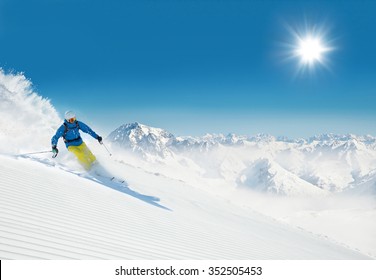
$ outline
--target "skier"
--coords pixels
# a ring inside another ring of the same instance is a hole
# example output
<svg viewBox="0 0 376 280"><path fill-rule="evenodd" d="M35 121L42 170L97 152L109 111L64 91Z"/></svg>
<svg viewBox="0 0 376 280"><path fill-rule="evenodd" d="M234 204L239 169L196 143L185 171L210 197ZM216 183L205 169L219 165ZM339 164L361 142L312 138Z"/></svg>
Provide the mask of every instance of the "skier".
<svg viewBox="0 0 376 280"><path fill-rule="evenodd" d="M67 111L65 114L65 119L64 123L60 126L51 140L53 156L55 158L58 154L57 144L60 137L63 137L65 144L67 148L70 152L74 153L80 163L86 170L90 170L92 166L96 161L96 157L92 153L83 141L80 135L79 130L89 134L94 138L97 139L100 144L103 144L102 137L98 135L88 126L81 121L77 121L75 113L72 111Z"/></svg>

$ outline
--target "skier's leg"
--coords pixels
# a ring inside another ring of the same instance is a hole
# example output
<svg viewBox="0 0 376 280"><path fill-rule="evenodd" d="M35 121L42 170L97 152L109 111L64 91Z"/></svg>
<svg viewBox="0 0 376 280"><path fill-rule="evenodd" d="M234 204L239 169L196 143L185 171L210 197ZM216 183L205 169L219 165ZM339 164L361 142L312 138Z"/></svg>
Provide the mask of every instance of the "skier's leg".
<svg viewBox="0 0 376 280"><path fill-rule="evenodd" d="M92 165L96 160L95 156L92 153L87 147L85 143L80 144L82 145L76 146L69 146L68 149L70 152L74 153L80 163L86 170L90 170Z"/></svg>
<svg viewBox="0 0 376 280"><path fill-rule="evenodd" d="M96 158L95 156L90 150L84 142L78 147L80 147L85 155L85 157L87 161L90 165L90 167L96 162Z"/></svg>

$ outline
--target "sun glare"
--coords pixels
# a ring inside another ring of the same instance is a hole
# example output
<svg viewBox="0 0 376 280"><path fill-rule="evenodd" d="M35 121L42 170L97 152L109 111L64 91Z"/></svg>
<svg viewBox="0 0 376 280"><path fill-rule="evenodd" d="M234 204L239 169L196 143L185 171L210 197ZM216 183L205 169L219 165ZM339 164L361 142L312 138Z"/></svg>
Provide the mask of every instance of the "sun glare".
<svg viewBox="0 0 376 280"><path fill-rule="evenodd" d="M297 64L297 74L306 72L314 72L314 70L320 66L329 69L329 65L328 54L334 49L328 37L328 29L323 25L309 25L306 21L305 24L302 28L287 25L287 28L291 35L289 42L284 44L286 48L285 58L289 60L295 60Z"/></svg>
<svg viewBox="0 0 376 280"><path fill-rule="evenodd" d="M328 51L319 38L314 38L310 36L305 37L307 38L300 39L296 49L296 53L301 59L301 63L304 64L313 64L317 62L321 62L322 61L322 57L325 52Z"/></svg>

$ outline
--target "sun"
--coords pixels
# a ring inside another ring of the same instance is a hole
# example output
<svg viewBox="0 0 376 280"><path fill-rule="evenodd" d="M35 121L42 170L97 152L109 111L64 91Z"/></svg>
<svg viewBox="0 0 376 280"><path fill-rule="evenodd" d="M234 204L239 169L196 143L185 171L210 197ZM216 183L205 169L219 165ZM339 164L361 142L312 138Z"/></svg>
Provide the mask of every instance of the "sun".
<svg viewBox="0 0 376 280"><path fill-rule="evenodd" d="M312 65L315 63L322 63L324 54L330 50L329 48L325 46L321 39L316 37L316 38L311 36L311 35L306 36L308 37L303 38L299 38L298 43L295 50L297 56L300 57L301 63L304 64Z"/></svg>
<svg viewBox="0 0 376 280"><path fill-rule="evenodd" d="M325 25L311 24L311 25L306 22L303 26L292 27L291 25L285 25L291 36L285 38L285 43L283 44L285 48L284 57L289 60L295 61L297 68L297 74L302 74L306 72L314 72L315 69L322 67L330 70L329 64L329 54L335 49L332 44L332 42L329 37L329 32Z"/></svg>

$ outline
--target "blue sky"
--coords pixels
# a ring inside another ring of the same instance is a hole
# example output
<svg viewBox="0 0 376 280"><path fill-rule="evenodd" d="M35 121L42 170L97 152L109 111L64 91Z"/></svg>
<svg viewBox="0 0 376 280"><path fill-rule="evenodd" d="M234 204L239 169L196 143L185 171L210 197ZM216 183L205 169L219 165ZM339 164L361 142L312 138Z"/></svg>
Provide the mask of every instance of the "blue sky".
<svg viewBox="0 0 376 280"><path fill-rule="evenodd" d="M204 133L237 133L242 134L269 133L276 136L306 137L321 133L348 133L376 135L375 117L376 91L376 30L376 1L270 1L220 0L162 1L70 0L38 0L32 1L0 0L0 67L18 72L24 72L40 95L49 98L60 113L73 108L81 119L105 135L121 124L136 121L166 129L177 135L200 135ZM323 41L333 49L325 54L326 64L316 63L314 69L298 71L299 59L287 59L287 54L296 43L291 28L302 35L312 29L324 31Z"/></svg>

